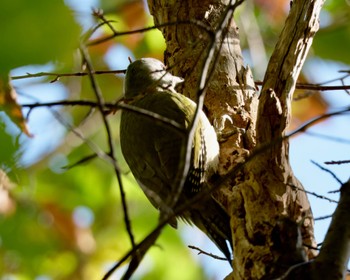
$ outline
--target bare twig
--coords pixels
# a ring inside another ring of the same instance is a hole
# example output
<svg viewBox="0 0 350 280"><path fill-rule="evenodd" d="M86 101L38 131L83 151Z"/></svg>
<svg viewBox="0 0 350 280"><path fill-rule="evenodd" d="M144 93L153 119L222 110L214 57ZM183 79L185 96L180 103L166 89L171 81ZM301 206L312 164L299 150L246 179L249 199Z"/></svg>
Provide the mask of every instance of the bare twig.
<svg viewBox="0 0 350 280"><path fill-rule="evenodd" d="M87 46L91 46L103 43L112 39L118 36L130 35L132 34L141 33L156 29L160 29L164 27L175 25L194 25L200 28L209 34L213 34L213 31L206 25L199 21L193 20L185 20L183 21L169 22L152 26L144 28L128 31L117 32L117 31L113 32L113 34L99 39L93 40L88 43L87 42Z"/></svg>
<svg viewBox="0 0 350 280"><path fill-rule="evenodd" d="M93 108L98 107L98 103L96 101L84 100L59 100L57 101L52 102L48 102L38 103L40 102L32 103L28 103L22 104L20 105L24 108L29 108L31 109L41 107L63 106L85 106ZM104 103L104 107L111 109L115 108L115 104L109 103Z"/></svg>
<svg viewBox="0 0 350 280"><path fill-rule="evenodd" d="M94 154L86 156L83 158L72 164L66 165L61 168L67 170L68 170L80 165L94 159L98 156L95 152Z"/></svg>
<svg viewBox="0 0 350 280"><path fill-rule="evenodd" d="M326 200L333 203L338 203L338 201L332 199L322 195L320 195L314 192L307 191L303 189L293 185L290 185L291 187L295 189L306 193L313 196L317 197L317 198Z"/></svg>
<svg viewBox="0 0 350 280"><path fill-rule="evenodd" d="M102 280L106 280L131 256L135 255L136 252L142 250L140 249L145 248L141 251L147 251L155 241L161 233L161 229L167 224L168 220L163 220L165 221L160 222L155 229L150 232L141 242L137 244L128 252L114 265L113 265L103 277ZM169 219L170 220L171 216Z"/></svg>
<svg viewBox="0 0 350 280"><path fill-rule="evenodd" d="M106 131L108 139L108 143L110 151L109 152L110 157L113 159L112 163L118 181L121 198L124 216L124 220L125 224L130 240L132 247L134 247L135 243L130 221L126 202L126 198L122 182L121 176L114 154L114 146L112 138L111 130L103 109L103 104L104 102L102 94L95 80L95 78L92 72L94 71L89 55L85 47L83 44L80 48L83 57L87 68L91 84L98 102L98 108L101 114Z"/></svg>
<svg viewBox="0 0 350 280"><path fill-rule="evenodd" d="M297 89L303 89L317 91L327 91L344 90L348 90L350 89L350 85L332 86L324 86L316 84L311 84L297 83L296 86Z"/></svg>
<svg viewBox="0 0 350 280"><path fill-rule="evenodd" d="M337 161L328 161L324 162L325 164L334 165L332 164L337 164L337 165L350 163L350 160L341 160Z"/></svg>
<svg viewBox="0 0 350 280"><path fill-rule="evenodd" d="M330 217L331 219L333 215L325 215L327 216L323 216L315 218L314 219L315 221L329 219Z"/></svg>
<svg viewBox="0 0 350 280"><path fill-rule="evenodd" d="M102 21L103 25L107 25L109 28L113 33L113 35L117 36L118 34L118 33L114 28L112 24L113 21L110 21L105 18L102 10L100 9L93 9L93 15L98 18Z"/></svg>
<svg viewBox="0 0 350 280"><path fill-rule="evenodd" d="M326 168L321 166L321 165L316 162L312 160L311 161L311 162L322 170L330 174L331 174L331 175L341 186L343 183L335 174L335 173L330 170Z"/></svg>
<svg viewBox="0 0 350 280"><path fill-rule="evenodd" d="M106 114L111 111L115 111L119 109L127 110L144 116L152 119L169 127L171 127L177 131L182 134L186 132L180 124L173 120L165 117L158 114L138 107L123 103L119 102L115 103L106 102L101 104L103 108L103 112ZM61 100L59 101L40 103L21 104L22 107L32 109L40 107L65 106L85 106L93 108L98 107L99 103L95 101L85 100Z"/></svg>
<svg viewBox="0 0 350 280"><path fill-rule="evenodd" d="M322 86L323 83L318 84L302 83L296 83L296 89L300 89L316 91L329 91L342 90L346 90L350 89L350 85L345 85L345 84L337 86ZM260 81L255 81L255 84L258 86L262 86L264 82ZM338 79L334 79L334 81L340 81L343 79L341 78L336 78ZM324 83L328 83L328 80L327 82Z"/></svg>
<svg viewBox="0 0 350 280"><path fill-rule="evenodd" d="M344 114L350 112L350 107L330 113L324 114L320 116L315 118L312 120L301 126L297 129L290 133L288 137L291 137L299 133L304 131L318 122L324 119L330 118L330 117Z"/></svg>
<svg viewBox="0 0 350 280"><path fill-rule="evenodd" d="M179 123L173 120L163 116L157 113L138 107L127 104L121 103L115 106L117 106L117 107L125 110L132 111L135 113L141 114L146 117L150 118L156 121L174 129L183 135L183 134L187 132Z"/></svg>
<svg viewBox="0 0 350 280"><path fill-rule="evenodd" d="M17 80L21 79L34 78L51 76L55 76L55 78L50 82L52 83L57 81L62 77L81 76L88 76L89 74L88 72L84 72L64 73L42 72L38 72L40 73L33 73L35 74L27 73L26 75L14 76L11 77L12 80ZM126 70L101 70L99 71L94 71L90 74L96 75L107 74L125 74Z"/></svg>
<svg viewBox="0 0 350 280"><path fill-rule="evenodd" d="M327 233L318 257L316 259L312 265L313 267L313 275L312 279L319 279L323 277L325 279L344 279L345 276L350 255L350 241L349 237L350 233L350 221L348 215L348 209L350 202L350 180L342 185L340 199L338 206L335 211L332 218L331 224Z"/></svg>
<svg viewBox="0 0 350 280"><path fill-rule="evenodd" d="M198 255L202 255L200 254L206 255L212 258L219 260L227 261L227 259L222 257L220 257L214 254L206 252L199 248L195 246L189 245L188 244L188 248L195 250L199 251L198 252Z"/></svg>
<svg viewBox="0 0 350 280"><path fill-rule="evenodd" d="M349 144L350 144L350 139L346 139L338 137L331 136L309 131L305 131L304 133L309 136L318 137L316 138L324 139L340 143Z"/></svg>
<svg viewBox="0 0 350 280"><path fill-rule="evenodd" d="M73 127L70 123L65 120L61 116L57 111L50 108L48 108L49 110L58 122L59 122L66 128L88 145L91 150L100 158L104 160L109 163L111 163L112 159L105 153L93 142L84 136L77 128ZM24 109L25 107L29 108L29 111L27 115L27 118L29 118L29 115L32 109L39 107L50 107L56 105L62 105L61 103L62 101L49 103L39 103L36 98L32 96L26 95L27 98L32 99L37 102L32 104L27 104L21 105ZM96 104L96 101L92 103ZM63 104L64 103L67 101L63 101ZM81 101L77 101L78 103ZM53 103L58 103L56 104Z"/></svg>

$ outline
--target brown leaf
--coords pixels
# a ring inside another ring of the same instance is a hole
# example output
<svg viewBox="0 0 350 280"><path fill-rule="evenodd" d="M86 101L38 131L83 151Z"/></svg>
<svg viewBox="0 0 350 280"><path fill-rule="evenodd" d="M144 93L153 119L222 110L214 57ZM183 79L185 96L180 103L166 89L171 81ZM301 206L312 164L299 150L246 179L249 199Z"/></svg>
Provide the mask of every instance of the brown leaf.
<svg viewBox="0 0 350 280"><path fill-rule="evenodd" d="M17 95L15 90L12 86L8 78L0 77L0 109L4 110L5 112L9 117L12 121L14 123L20 128L22 132L26 134L28 137L32 137L32 135L29 131L27 126L26 121L22 113L21 107L17 102Z"/></svg>

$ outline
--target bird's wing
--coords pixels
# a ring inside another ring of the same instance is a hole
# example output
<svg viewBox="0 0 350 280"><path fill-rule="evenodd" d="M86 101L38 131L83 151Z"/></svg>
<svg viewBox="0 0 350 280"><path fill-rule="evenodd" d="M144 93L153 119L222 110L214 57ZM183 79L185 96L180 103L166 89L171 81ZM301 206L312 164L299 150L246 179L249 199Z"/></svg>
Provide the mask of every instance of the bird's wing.
<svg viewBox="0 0 350 280"><path fill-rule="evenodd" d="M165 207L160 204L171 201L172 191L178 171L178 167L185 137L185 135L166 124L138 113L124 110L122 113L120 130L121 136L121 147L125 158L135 178L140 182L144 192L148 198L156 208L161 209ZM167 92L156 92L147 95L131 104L133 105L148 110L175 121L186 129L190 122L195 109L195 104L184 98L177 93Z"/></svg>

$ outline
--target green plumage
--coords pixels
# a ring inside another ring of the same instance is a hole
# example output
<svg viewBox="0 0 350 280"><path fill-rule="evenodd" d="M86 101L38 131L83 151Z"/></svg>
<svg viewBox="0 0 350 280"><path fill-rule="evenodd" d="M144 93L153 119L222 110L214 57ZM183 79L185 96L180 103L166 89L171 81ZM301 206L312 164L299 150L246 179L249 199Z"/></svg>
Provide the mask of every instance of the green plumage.
<svg viewBox="0 0 350 280"><path fill-rule="evenodd" d="M134 176L153 206L162 211L166 211L173 199L176 186L176 177L178 173L181 155L185 148L185 134L178 131L172 127L154 119L133 111L123 110L121 116L120 135L122 152ZM143 59L133 63L128 67L125 86L125 97L130 105L144 109L175 121L185 129L191 124L196 110L196 104L181 94L175 92L174 87L180 78L164 73L164 69L159 68L159 61L151 59ZM219 148L215 132L202 111L195 131L192 148L190 169L183 189L177 202L171 210L174 210L191 199L206 186L205 182L217 169ZM225 255L230 260L230 253L225 240L231 241L231 235L228 215L212 197L209 196L178 216L187 222L196 225L212 239ZM142 79L145 83L132 83L136 79ZM176 228L176 219L169 223ZM143 88L139 89L139 84L143 84ZM158 73L163 72L163 76Z"/></svg>
<svg viewBox="0 0 350 280"><path fill-rule="evenodd" d="M166 124L158 122L154 119L148 118L141 114L125 110L122 114L120 131L121 145L124 156L136 179L145 187L151 186L154 196L158 195L162 202L169 202L171 192L172 184L175 184L181 153L183 152L185 141L185 135ZM195 105L182 95L168 91L151 93L130 104L140 108L147 109L162 116L175 121L185 129L189 126L195 111ZM200 148L200 128L201 124L199 123L195 136L194 143ZM191 184L184 187L186 193L199 192L192 189ZM161 208L154 197L148 197L156 208ZM199 160L196 160L196 164L191 169L199 169ZM181 197L179 201L183 201L184 197ZM190 222L186 217L182 217L189 222ZM196 154L193 158L199 158Z"/></svg>

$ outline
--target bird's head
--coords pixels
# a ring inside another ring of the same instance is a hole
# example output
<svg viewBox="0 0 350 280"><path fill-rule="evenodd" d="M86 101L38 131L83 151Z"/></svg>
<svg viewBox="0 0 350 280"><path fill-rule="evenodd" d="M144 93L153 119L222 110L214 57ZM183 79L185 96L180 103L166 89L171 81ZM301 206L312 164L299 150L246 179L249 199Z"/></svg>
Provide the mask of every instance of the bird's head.
<svg viewBox="0 0 350 280"><path fill-rule="evenodd" d="M184 81L181 77L174 76L167 71L165 65L160 61L156 59L152 58L142 58L131 63L128 67L126 73L124 85L124 97L128 99L133 98L141 94L145 94L154 90L160 91L165 90L169 90L175 93L175 86L180 83Z"/></svg>

